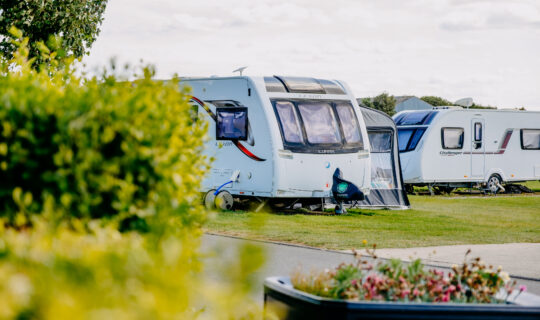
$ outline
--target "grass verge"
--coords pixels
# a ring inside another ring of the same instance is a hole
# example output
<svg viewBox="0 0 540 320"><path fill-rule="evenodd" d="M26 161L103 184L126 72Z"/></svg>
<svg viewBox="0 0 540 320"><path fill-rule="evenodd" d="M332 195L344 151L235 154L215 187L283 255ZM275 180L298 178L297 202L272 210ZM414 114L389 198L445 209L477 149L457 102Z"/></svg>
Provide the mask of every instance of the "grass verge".
<svg viewBox="0 0 540 320"><path fill-rule="evenodd" d="M423 196L410 196L412 210L395 211L391 210L362 210L343 216L282 215L262 213L234 212L219 213L207 223L205 231L233 235L254 239L260 239L300 244L331 249L342 249L361 248L363 239L377 244L379 248L400 248L426 246L526 242L540 242L540 197L532 196L451 198L442 196L427 197Z"/></svg>

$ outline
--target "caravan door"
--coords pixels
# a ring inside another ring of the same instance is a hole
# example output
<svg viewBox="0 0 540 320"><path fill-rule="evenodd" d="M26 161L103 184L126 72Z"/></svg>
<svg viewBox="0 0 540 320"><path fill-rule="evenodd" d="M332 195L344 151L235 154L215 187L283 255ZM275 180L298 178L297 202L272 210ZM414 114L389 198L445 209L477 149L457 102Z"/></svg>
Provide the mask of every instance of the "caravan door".
<svg viewBox="0 0 540 320"><path fill-rule="evenodd" d="M484 119L477 118L473 118L471 122L472 131L471 138L471 178L484 178L485 162L485 139L484 135L485 131L485 123Z"/></svg>

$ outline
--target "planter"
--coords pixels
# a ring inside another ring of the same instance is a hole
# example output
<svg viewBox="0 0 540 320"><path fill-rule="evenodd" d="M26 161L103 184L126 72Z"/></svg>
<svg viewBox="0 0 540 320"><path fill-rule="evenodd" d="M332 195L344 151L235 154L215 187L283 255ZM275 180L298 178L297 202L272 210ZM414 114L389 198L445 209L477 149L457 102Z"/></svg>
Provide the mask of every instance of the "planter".
<svg viewBox="0 0 540 320"><path fill-rule="evenodd" d="M536 319L540 319L540 297L531 294L523 293L519 296L516 302L511 304L483 304L427 303L383 302L361 302L329 299L316 296L294 289L288 277L272 277L265 280L264 287L264 301L266 310L274 312L280 319L448 319Z"/></svg>

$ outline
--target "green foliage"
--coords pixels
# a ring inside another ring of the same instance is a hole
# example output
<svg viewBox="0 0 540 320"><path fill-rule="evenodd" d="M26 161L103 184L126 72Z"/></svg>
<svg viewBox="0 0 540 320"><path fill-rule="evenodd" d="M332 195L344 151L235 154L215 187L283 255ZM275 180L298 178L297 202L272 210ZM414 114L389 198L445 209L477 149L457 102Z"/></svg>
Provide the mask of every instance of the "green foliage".
<svg viewBox="0 0 540 320"><path fill-rule="evenodd" d="M451 106L455 104L443 98L435 96L424 96L420 98L420 99L432 105L433 106Z"/></svg>
<svg viewBox="0 0 540 320"><path fill-rule="evenodd" d="M151 80L153 72L147 67L141 80L133 82L121 81L111 74L87 80L77 77L69 59L57 61L55 52L45 49L49 63L38 72L28 58L27 39L14 41L19 48L10 61L4 60L0 76L0 319L214 319L261 318L260 310L249 297L255 280L253 275L263 261L262 250L251 245L243 246L220 274L204 275L199 250L200 223L206 218L198 193L200 181L208 166L208 159L201 155L206 129L205 123L192 121L186 93L179 90L177 78L167 82Z"/></svg>
<svg viewBox="0 0 540 320"><path fill-rule="evenodd" d="M79 58L84 55L96 39L100 31L99 27L102 22L107 0L80 0L76 1L70 0L2 0L0 4L0 35L4 36L0 44L0 51L9 58L16 48L9 40L9 29L14 26L23 32L29 38L30 48L30 57L41 57L38 42L47 42L51 37L62 36L61 48ZM48 42L49 46L58 46Z"/></svg>
<svg viewBox="0 0 540 320"><path fill-rule="evenodd" d="M395 113L396 99L392 96L385 92L373 98L366 98L362 99L362 103L367 107L379 110L391 116Z"/></svg>
<svg viewBox="0 0 540 320"><path fill-rule="evenodd" d="M192 125L187 94L179 91L177 78L167 82L152 81L152 69L145 69L143 78L135 82L121 81L110 75L83 81L75 75L69 66L50 77L51 71L33 71L26 58L17 53L9 66L17 65L21 72L10 72L6 63L2 71L6 76L0 78L0 199L1 215L8 217L13 224L24 224L30 214L48 211L56 215L95 218L120 215L125 218L130 216L153 217L163 212L176 213L183 218L183 224L200 223L203 219L197 202L199 182L207 167L207 159L201 155L206 129L200 121Z"/></svg>

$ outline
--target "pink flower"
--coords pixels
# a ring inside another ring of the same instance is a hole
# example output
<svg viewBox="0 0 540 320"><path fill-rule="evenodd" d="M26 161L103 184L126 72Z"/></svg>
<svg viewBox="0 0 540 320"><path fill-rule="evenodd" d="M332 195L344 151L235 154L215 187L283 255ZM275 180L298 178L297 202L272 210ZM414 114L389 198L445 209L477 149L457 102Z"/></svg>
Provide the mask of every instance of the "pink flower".
<svg viewBox="0 0 540 320"><path fill-rule="evenodd" d="M416 296L418 296L420 293L418 289L416 287L413 291L413 295Z"/></svg>
<svg viewBox="0 0 540 320"><path fill-rule="evenodd" d="M403 290L401 294L402 299L403 298L409 295L410 294L410 290L406 289L407 290Z"/></svg>
<svg viewBox="0 0 540 320"><path fill-rule="evenodd" d="M457 288L453 285L451 285L448 287L448 291L450 292L454 292L456 289Z"/></svg>
<svg viewBox="0 0 540 320"><path fill-rule="evenodd" d="M528 290L527 289L526 285L520 285L519 288L520 292L524 292Z"/></svg>
<svg viewBox="0 0 540 320"><path fill-rule="evenodd" d="M448 302L450 298L449 294L448 293L446 294L442 297L442 302Z"/></svg>
<svg viewBox="0 0 540 320"><path fill-rule="evenodd" d="M356 280L352 280L351 283L352 286L356 286L357 285L357 281Z"/></svg>

